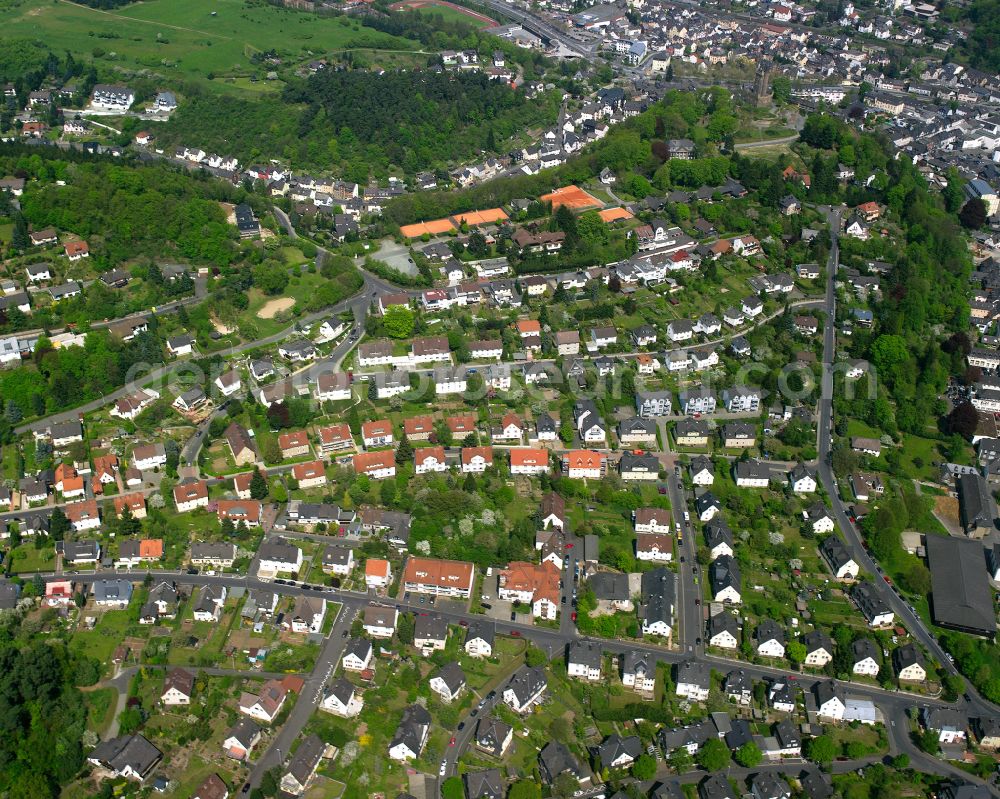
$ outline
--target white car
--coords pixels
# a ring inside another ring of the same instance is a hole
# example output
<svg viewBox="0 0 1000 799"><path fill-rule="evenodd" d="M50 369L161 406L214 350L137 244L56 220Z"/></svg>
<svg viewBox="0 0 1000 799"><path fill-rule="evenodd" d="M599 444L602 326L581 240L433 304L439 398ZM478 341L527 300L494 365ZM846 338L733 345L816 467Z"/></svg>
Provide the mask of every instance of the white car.
<svg viewBox="0 0 1000 799"><path fill-rule="evenodd" d="M446 772L447 768L447 760L442 760L440 766L439 772L439 776L444 776Z"/></svg>

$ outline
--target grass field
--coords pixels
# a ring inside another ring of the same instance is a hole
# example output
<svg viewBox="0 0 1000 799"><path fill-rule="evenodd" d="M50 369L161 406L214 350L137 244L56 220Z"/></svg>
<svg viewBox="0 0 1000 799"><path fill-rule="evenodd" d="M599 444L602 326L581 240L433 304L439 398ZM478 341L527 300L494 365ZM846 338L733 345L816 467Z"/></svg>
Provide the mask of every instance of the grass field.
<svg viewBox="0 0 1000 799"><path fill-rule="evenodd" d="M446 22L457 22L467 24L473 24L479 27L488 27L496 22L472 11L446 2L438 2L434 0L403 0L403 2L393 4L392 8L405 8L419 13L439 15Z"/></svg>
<svg viewBox="0 0 1000 799"><path fill-rule="evenodd" d="M6 36L43 40L54 52L69 51L88 60L93 58L99 67L152 70L166 77L164 88L169 88L170 74L196 80L230 75L238 78L257 71L250 59L253 55L273 48L286 63L344 49L383 48L393 50L419 50L419 43L367 29L344 17L334 20L266 5L248 6L239 0L151 0L132 4L114 12L92 9L63 0L27 0L0 8L0 20ZM208 84L221 90L258 92L281 84L239 82L230 84L217 79Z"/></svg>

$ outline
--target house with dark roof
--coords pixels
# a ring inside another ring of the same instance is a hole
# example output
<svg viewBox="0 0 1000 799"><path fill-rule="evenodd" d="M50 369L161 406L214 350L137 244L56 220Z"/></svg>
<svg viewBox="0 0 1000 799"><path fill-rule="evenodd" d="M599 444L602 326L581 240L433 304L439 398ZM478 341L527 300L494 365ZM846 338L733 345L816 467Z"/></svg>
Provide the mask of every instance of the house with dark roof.
<svg viewBox="0 0 1000 799"><path fill-rule="evenodd" d="M997 508L986 481L980 474L974 472L959 475L956 480L959 501L960 519L963 531L971 538L981 538L996 529Z"/></svg>
<svg viewBox="0 0 1000 799"><path fill-rule="evenodd" d="M288 760L280 780L280 786L281 790L294 795L302 794L311 786L321 761L326 754L327 746L316 734L311 734L301 741L293 754Z"/></svg>
<svg viewBox="0 0 1000 799"><path fill-rule="evenodd" d="M431 678L429 683L431 690L440 696L444 702L449 702L456 698L466 686L466 676L457 662L451 662L441 667Z"/></svg>
<svg viewBox="0 0 1000 799"><path fill-rule="evenodd" d="M538 758L540 775L545 783L551 786L562 773L569 773L582 784L590 782L590 775L581 765L565 745L556 741L550 741L540 750Z"/></svg>
<svg viewBox="0 0 1000 799"><path fill-rule="evenodd" d="M419 757L427 740L431 723L431 716L423 706L414 704L406 707L395 733L389 745L389 758L402 762L415 759Z"/></svg>
<svg viewBox="0 0 1000 799"><path fill-rule="evenodd" d="M508 683L502 694L504 702L510 706L515 712L525 713L541 700L547 686L547 680L544 672L541 668L524 665L517 670Z"/></svg>
<svg viewBox="0 0 1000 799"><path fill-rule="evenodd" d="M698 794L700 799L738 799L739 794L735 791L727 778L722 774L712 774L700 782L698 786Z"/></svg>
<svg viewBox="0 0 1000 799"><path fill-rule="evenodd" d="M88 756L88 761L97 766L111 772L117 776L140 782L145 780L162 758L162 752L144 736L138 735L123 735L100 743Z"/></svg>
<svg viewBox="0 0 1000 799"><path fill-rule="evenodd" d="M598 746L593 748L593 753L602 770L608 769L629 768L644 751L641 740L638 736L623 737L616 734L608 735Z"/></svg>
<svg viewBox="0 0 1000 799"><path fill-rule="evenodd" d="M491 768L483 770L465 773L462 777L466 795L466 799L503 799L507 787L498 769Z"/></svg>
<svg viewBox="0 0 1000 799"><path fill-rule="evenodd" d="M475 745L479 750L499 759L503 756L512 742L513 728L501 720L492 717L481 717L478 722L475 734Z"/></svg>

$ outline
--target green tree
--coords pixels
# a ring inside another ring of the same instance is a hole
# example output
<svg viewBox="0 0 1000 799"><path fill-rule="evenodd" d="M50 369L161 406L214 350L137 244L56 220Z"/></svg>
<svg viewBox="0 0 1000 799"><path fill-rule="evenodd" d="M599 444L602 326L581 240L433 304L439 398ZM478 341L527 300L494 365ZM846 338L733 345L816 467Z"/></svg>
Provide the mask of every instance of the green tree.
<svg viewBox="0 0 1000 799"><path fill-rule="evenodd" d="M763 755L758 745L754 741L749 741L737 749L733 757L739 765L748 768L756 767L762 761Z"/></svg>
<svg viewBox="0 0 1000 799"><path fill-rule="evenodd" d="M395 460L397 464L403 464L412 461L414 456L413 448L404 432L395 453Z"/></svg>
<svg viewBox="0 0 1000 799"><path fill-rule="evenodd" d="M268 495L269 490L267 481L260 469L256 469L250 481L249 488L251 498L257 500L264 500Z"/></svg>
<svg viewBox="0 0 1000 799"><path fill-rule="evenodd" d="M578 779L571 773L567 771L557 776L552 786L553 794L560 797L572 797L580 788Z"/></svg>
<svg viewBox="0 0 1000 799"><path fill-rule="evenodd" d="M413 334L415 322L415 314L409 307L398 305L394 305L386 309L382 322L386 334L393 338L400 339L410 338Z"/></svg>
<svg viewBox="0 0 1000 799"><path fill-rule="evenodd" d="M807 757L817 763L823 765L829 764L837 755L837 747L832 738L827 735L821 735L809 740L807 748Z"/></svg>
<svg viewBox="0 0 1000 799"><path fill-rule="evenodd" d="M610 232L607 224L601 218L596 210L583 212L577 220L577 230L581 240L592 246L599 246L607 243L610 237Z"/></svg>
<svg viewBox="0 0 1000 799"><path fill-rule="evenodd" d="M49 520L49 535L55 541L63 541L70 528L70 522L60 506L54 508Z"/></svg>
<svg viewBox="0 0 1000 799"><path fill-rule="evenodd" d="M532 644L527 644L525 652L525 664L532 667L542 666L547 662L547 658L543 650L540 649Z"/></svg>
<svg viewBox="0 0 1000 799"><path fill-rule="evenodd" d="M797 664L801 664L805 659L807 655L806 645L798 641L789 641L786 647L786 655L791 662Z"/></svg>
<svg viewBox="0 0 1000 799"><path fill-rule="evenodd" d="M18 251L23 251L27 249L30 243L28 232L28 225L23 215L17 214L15 218L11 241L11 246Z"/></svg>
<svg viewBox="0 0 1000 799"><path fill-rule="evenodd" d="M938 734L934 730L926 729L916 735L916 742L918 747L923 751L932 755L936 755L940 750L940 743Z"/></svg>
<svg viewBox="0 0 1000 799"><path fill-rule="evenodd" d="M679 748L669 756L669 764L677 774L682 774L690 771L694 763L693 759L689 752L684 748Z"/></svg>
<svg viewBox="0 0 1000 799"><path fill-rule="evenodd" d="M724 770L730 764L730 751L723 741L716 738L712 738L704 744L698 752L696 758L698 765L705 770L713 773Z"/></svg>
<svg viewBox="0 0 1000 799"><path fill-rule="evenodd" d="M266 462L270 464L278 464L282 459L282 454L276 437L272 436L266 440L263 449L263 454Z"/></svg>
<svg viewBox="0 0 1000 799"><path fill-rule="evenodd" d="M643 752L634 763L632 767L632 774L637 780L644 781L650 780L655 776L657 767L655 758Z"/></svg>

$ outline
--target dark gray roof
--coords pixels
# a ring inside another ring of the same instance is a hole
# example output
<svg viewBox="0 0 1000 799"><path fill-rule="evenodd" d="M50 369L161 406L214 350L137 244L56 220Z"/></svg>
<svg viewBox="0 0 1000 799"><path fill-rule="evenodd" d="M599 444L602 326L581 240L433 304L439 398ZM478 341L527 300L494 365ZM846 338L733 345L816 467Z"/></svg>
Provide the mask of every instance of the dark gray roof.
<svg viewBox="0 0 1000 799"><path fill-rule="evenodd" d="M672 624L676 589L676 574L665 567L658 567L643 574L641 580L642 604L640 613L642 618L649 624L658 621L662 621L668 624Z"/></svg>
<svg viewBox="0 0 1000 799"><path fill-rule="evenodd" d="M897 672L911 665L918 664L924 667L924 658L919 648L914 643L909 643L895 649L892 654L893 662Z"/></svg>
<svg viewBox="0 0 1000 799"><path fill-rule="evenodd" d="M731 586L739 592L741 582L739 568L735 559L727 555L721 555L710 565L710 581L713 594L716 594L727 587Z"/></svg>
<svg viewBox="0 0 1000 799"><path fill-rule="evenodd" d="M478 721L476 732L476 745L495 754L499 754L503 743L512 729L508 724L494 717L483 717Z"/></svg>
<svg viewBox="0 0 1000 799"><path fill-rule="evenodd" d="M438 617L422 615L417 615L414 626L414 638L419 639L446 640L448 633L448 626L447 621L442 618Z"/></svg>
<svg viewBox="0 0 1000 799"><path fill-rule="evenodd" d="M699 796L703 799L737 799L737 794L733 789L728 779L723 774L714 774L705 778L698 786Z"/></svg>
<svg viewBox="0 0 1000 799"><path fill-rule="evenodd" d="M709 667L705 664L697 661L688 660L677 665L676 678L676 684L685 683L695 685L701 688L709 688L711 684L711 673Z"/></svg>
<svg viewBox="0 0 1000 799"><path fill-rule="evenodd" d="M860 663L870 657L877 663L880 663L881 657L881 652L874 642L869 638L859 638L853 642L851 647L854 664Z"/></svg>
<svg viewBox="0 0 1000 799"><path fill-rule="evenodd" d="M713 549L717 546L724 543L733 548L734 542L734 537L732 531L724 519L717 516L705 524L704 530L706 542L709 549Z"/></svg>
<svg viewBox="0 0 1000 799"><path fill-rule="evenodd" d="M449 692L453 695L466 684L466 678L463 671L457 662L450 662L439 669L435 676L443 680L448 688Z"/></svg>
<svg viewBox="0 0 1000 799"><path fill-rule="evenodd" d="M708 626L708 637L710 639L719 634L728 631L738 642L740 639L741 621L735 616L728 612L721 612L710 618Z"/></svg>
<svg viewBox="0 0 1000 799"><path fill-rule="evenodd" d="M866 618L870 620L881 614L888 612L891 609L877 593L875 587L869 581L862 581L855 585L851 595Z"/></svg>
<svg viewBox="0 0 1000 799"><path fill-rule="evenodd" d="M747 743L753 741L753 729L750 724L749 720L741 718L730 719L730 727L728 731L724 733L724 739L727 746L734 751Z"/></svg>
<svg viewBox="0 0 1000 799"><path fill-rule="evenodd" d="M597 572L588 581L589 586L598 600L625 601L630 599L628 576L622 573L610 572Z"/></svg>
<svg viewBox="0 0 1000 799"><path fill-rule="evenodd" d="M495 640L495 624L490 622L480 621L473 621L468 628L466 638L466 643L473 640L480 639L492 646Z"/></svg>
<svg viewBox="0 0 1000 799"><path fill-rule="evenodd" d="M567 662L580 664L592 668L601 669L603 660L603 653L601 647L593 642L575 641L568 644Z"/></svg>
<svg viewBox="0 0 1000 799"><path fill-rule="evenodd" d="M659 742L662 749L668 753L693 744L699 747L710 739L717 737L718 733L715 724L709 719L704 719L695 723L682 727L670 729L663 727L659 733Z"/></svg>
<svg viewBox="0 0 1000 799"><path fill-rule="evenodd" d="M525 666L520 667L511 678L507 687L513 691L518 700L522 705L538 692L539 688L543 688L548 684L542 668Z"/></svg>
<svg viewBox="0 0 1000 799"><path fill-rule="evenodd" d="M995 528L996 508L985 479L977 473L961 474L956 480L960 502L961 523L966 531L979 527L985 527L991 529Z"/></svg>
<svg viewBox="0 0 1000 799"><path fill-rule="evenodd" d="M3 579L0 583L0 610L10 610L15 608L20 594L20 585Z"/></svg>
<svg viewBox="0 0 1000 799"><path fill-rule="evenodd" d="M752 678L742 669L738 669L728 673L725 679L724 688L727 693L741 693L746 690L752 690L753 682Z"/></svg>
<svg viewBox="0 0 1000 799"><path fill-rule="evenodd" d="M941 625L980 634L992 635L996 628L996 618L985 563L985 550L979 541L927 535L926 547L932 582L932 609L935 622Z"/></svg>
<svg viewBox="0 0 1000 799"><path fill-rule="evenodd" d="M230 729L226 737L234 737L244 748L249 749L255 737L262 732L259 724L249 717L241 716L234 726Z"/></svg>
<svg viewBox="0 0 1000 799"><path fill-rule="evenodd" d="M353 654L364 662L368 658L372 650L372 646L371 642L363 638L352 638L349 642L345 650L344 655Z"/></svg>
<svg viewBox="0 0 1000 799"><path fill-rule="evenodd" d="M821 544L820 549L835 570L839 570L843 566L853 560L845 545L837 535L829 535Z"/></svg>
<svg viewBox="0 0 1000 799"><path fill-rule="evenodd" d="M463 775L466 793L466 799L502 799L505 792L505 784L498 769L491 768L480 771L468 772Z"/></svg>
<svg viewBox="0 0 1000 799"><path fill-rule="evenodd" d="M784 630L772 619L765 618L760 621L755 630L754 634L754 638L758 645L774 639L780 643L784 643L785 637Z"/></svg>
<svg viewBox="0 0 1000 799"><path fill-rule="evenodd" d="M343 678L339 678L329 686L330 693L338 699L343 705L347 705L350 701L354 693L355 689L352 683Z"/></svg>
<svg viewBox="0 0 1000 799"><path fill-rule="evenodd" d="M402 718L390 743L390 749L399 744L404 744L413 752L419 756L423 737L424 727L428 727L431 723L431 716L423 706L414 704L406 707L403 712Z"/></svg>
<svg viewBox="0 0 1000 799"><path fill-rule="evenodd" d="M638 736L621 737L615 733L607 737L594 750L603 769L611 767L615 760L624 754L636 760L643 752L642 742Z"/></svg>
<svg viewBox="0 0 1000 799"><path fill-rule="evenodd" d="M582 776L581 765L564 744L552 740L539 752L539 762L540 772L544 780L550 784L562 773L568 772L577 777Z"/></svg>
<svg viewBox="0 0 1000 799"><path fill-rule="evenodd" d="M776 737L782 748L789 748L795 746L801 746L801 737L796 727L791 720L786 718L777 722L774 729Z"/></svg>
<svg viewBox="0 0 1000 799"><path fill-rule="evenodd" d="M807 653L816 651L823 649L832 656L834 652L834 645L830 636L822 630L812 630L803 637L803 642L807 648Z"/></svg>
<svg viewBox="0 0 1000 799"><path fill-rule="evenodd" d="M696 510L700 515L710 508L715 507L721 509L721 504L715 495L711 491L707 491L696 498Z"/></svg>
<svg viewBox="0 0 1000 799"><path fill-rule="evenodd" d="M660 463L656 455L649 453L640 453L626 452L622 454L620 462L620 471L624 473L635 470L646 472L658 473L661 467Z"/></svg>
<svg viewBox="0 0 1000 799"><path fill-rule="evenodd" d="M787 782L778 775L772 772L766 771L755 775L752 780L752 785L755 795L763 799L772 799L775 797L788 796L792 793Z"/></svg>
<svg viewBox="0 0 1000 799"><path fill-rule="evenodd" d="M162 759L162 752L142 735L124 735L101 743L89 754L89 759L97 762L120 775L127 768L144 777Z"/></svg>
<svg viewBox="0 0 1000 799"><path fill-rule="evenodd" d="M800 778L800 783L803 791L809 799L828 799L833 793L833 789L827 777L817 770L813 770L803 774Z"/></svg>
<svg viewBox="0 0 1000 799"><path fill-rule="evenodd" d="M311 734L302 741L288 762L285 773L292 776L301 785L305 785L317 767L326 749L326 744L315 734Z"/></svg>

